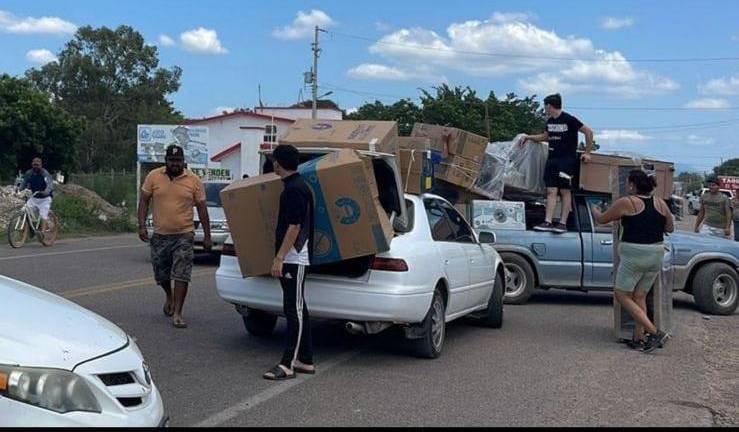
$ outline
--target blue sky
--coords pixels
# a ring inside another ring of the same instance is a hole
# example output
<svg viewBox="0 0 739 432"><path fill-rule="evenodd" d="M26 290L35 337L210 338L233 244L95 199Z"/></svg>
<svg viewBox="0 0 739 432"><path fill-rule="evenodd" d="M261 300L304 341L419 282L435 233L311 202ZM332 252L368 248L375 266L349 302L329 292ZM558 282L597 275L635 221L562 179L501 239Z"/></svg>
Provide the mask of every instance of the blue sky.
<svg viewBox="0 0 739 432"><path fill-rule="evenodd" d="M71 37L76 27L130 25L142 33L148 42L159 46L161 65L183 67L182 87L172 98L177 108L190 117L208 116L224 108L256 106L257 86L261 84L263 102L268 105L294 104L302 87L304 99L311 93L302 84L302 73L311 67L310 28L318 24L330 31L321 35L323 50L319 65L319 82L343 108L352 109L376 98L391 103L398 96L417 98L419 87L428 88L442 82L473 87L484 96L490 89L500 96L511 91L521 95L559 91L564 96L565 108L594 129L604 149L634 152L677 162L680 167L708 171L723 158L739 157L739 142L734 131L739 124L739 60L713 61L653 61L739 57L739 2L713 0L707 8L703 2L674 1L468 1L451 3L443 1L302 2L212 1L3 1L0 5L0 72L19 75L27 69L50 60Z"/></svg>

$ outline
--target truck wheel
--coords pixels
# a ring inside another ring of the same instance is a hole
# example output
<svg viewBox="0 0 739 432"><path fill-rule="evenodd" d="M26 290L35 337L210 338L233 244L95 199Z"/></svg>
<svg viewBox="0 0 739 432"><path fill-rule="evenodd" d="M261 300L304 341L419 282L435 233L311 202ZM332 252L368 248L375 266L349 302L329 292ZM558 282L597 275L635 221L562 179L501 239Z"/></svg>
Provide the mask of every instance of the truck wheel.
<svg viewBox="0 0 739 432"><path fill-rule="evenodd" d="M418 357L431 359L438 358L441 353L445 336L445 305L440 290L437 288L434 293L430 308L422 324L423 330L423 337L411 341L414 354Z"/></svg>
<svg viewBox="0 0 739 432"><path fill-rule="evenodd" d="M242 316L245 328L249 334L259 337L263 337L271 335L275 327L277 319L276 315L259 310L248 308L246 315Z"/></svg>
<svg viewBox="0 0 739 432"><path fill-rule="evenodd" d="M501 253L501 257L504 263L507 273L505 283L505 289L504 302L508 304L522 304L526 303L533 292L535 280L534 272L526 259L515 253Z"/></svg>
<svg viewBox="0 0 739 432"><path fill-rule="evenodd" d="M504 285L503 277L498 273L496 272L494 287L488 305L485 315L480 320L481 324L487 327L498 329L502 327L503 321L503 309Z"/></svg>
<svg viewBox="0 0 739 432"><path fill-rule="evenodd" d="M702 312L715 315L730 315L736 310L739 303L739 278L735 270L723 263L709 263L699 269L694 278L692 287L693 291L694 300Z"/></svg>

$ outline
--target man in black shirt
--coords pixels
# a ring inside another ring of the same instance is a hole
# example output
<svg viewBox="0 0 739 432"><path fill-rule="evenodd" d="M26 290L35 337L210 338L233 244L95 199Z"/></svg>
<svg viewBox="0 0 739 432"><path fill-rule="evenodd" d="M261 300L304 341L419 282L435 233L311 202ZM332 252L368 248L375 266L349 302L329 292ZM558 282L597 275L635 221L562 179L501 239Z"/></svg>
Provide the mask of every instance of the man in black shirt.
<svg viewBox="0 0 739 432"><path fill-rule="evenodd" d="M295 147L288 145L279 145L274 151L272 156L275 173L281 177L284 183L284 189L281 193L278 220L275 236L276 253L271 272L272 276L280 279L283 292L283 308L287 323L287 335L286 346L281 362L263 375L264 379L279 380L294 378L296 373L314 374L315 370L313 360L310 321L309 313L304 301L304 281L306 270L310 262L313 240L313 197L311 191L297 171L299 163L299 152Z"/></svg>
<svg viewBox="0 0 739 432"><path fill-rule="evenodd" d="M534 227L535 230L562 233L567 231L567 220L572 207L571 183L577 168L577 162L578 132L582 132L586 138L586 149L581 158L586 163L591 160L591 153L593 146L593 131L573 116L562 110L562 100L560 94L548 95L544 100L544 108L548 117L547 124L547 130L543 133L535 135L526 135L523 144L530 140L538 142L545 141L549 142L549 154L545 169L544 180L547 191L546 218L544 222ZM554 224L553 219L558 194L562 196L561 217L558 223Z"/></svg>

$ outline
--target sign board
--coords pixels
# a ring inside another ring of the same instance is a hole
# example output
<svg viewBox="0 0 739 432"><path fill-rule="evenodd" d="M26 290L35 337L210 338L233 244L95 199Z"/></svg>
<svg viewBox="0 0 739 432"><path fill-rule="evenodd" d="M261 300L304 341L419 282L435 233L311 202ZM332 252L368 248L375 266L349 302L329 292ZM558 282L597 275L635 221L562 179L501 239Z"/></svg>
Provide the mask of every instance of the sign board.
<svg viewBox="0 0 739 432"><path fill-rule="evenodd" d="M484 229L497 230L495 229L518 230L526 230L525 205L523 202L503 201L473 200L472 205L472 223L475 230Z"/></svg>
<svg viewBox="0 0 739 432"><path fill-rule="evenodd" d="M231 170L226 168L191 168L192 171L197 175L204 181L231 181L232 177Z"/></svg>
<svg viewBox="0 0 739 432"><path fill-rule="evenodd" d="M208 162L209 131L207 127L201 126L169 125L138 125L137 132L137 159L139 163L164 163L166 149L169 145L176 144L183 148L186 162L190 168L199 166L204 168Z"/></svg>

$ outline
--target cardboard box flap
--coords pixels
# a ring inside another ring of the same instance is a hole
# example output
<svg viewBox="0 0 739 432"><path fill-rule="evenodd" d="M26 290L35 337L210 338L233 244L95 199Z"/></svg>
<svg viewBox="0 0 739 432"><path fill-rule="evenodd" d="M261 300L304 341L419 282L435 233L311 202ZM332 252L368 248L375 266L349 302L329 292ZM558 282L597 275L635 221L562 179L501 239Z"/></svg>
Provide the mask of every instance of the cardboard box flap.
<svg viewBox="0 0 739 432"><path fill-rule="evenodd" d="M336 147L352 149L394 153L393 143L397 135L397 123L393 121L364 121L299 119L289 127L287 134L280 140L280 144L290 144L297 147Z"/></svg>

